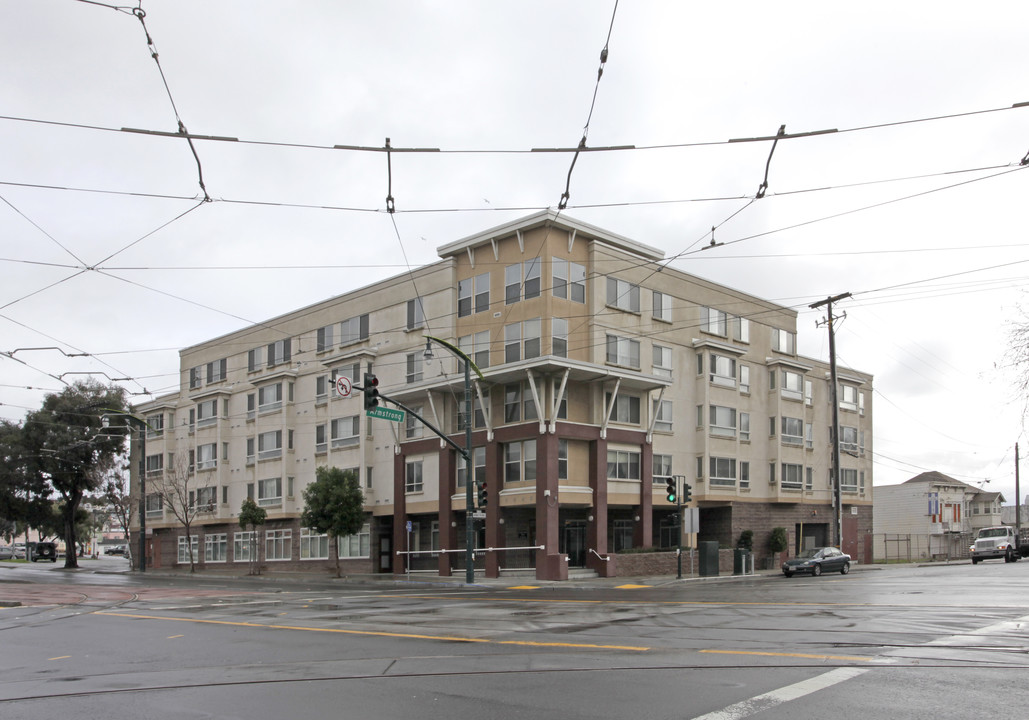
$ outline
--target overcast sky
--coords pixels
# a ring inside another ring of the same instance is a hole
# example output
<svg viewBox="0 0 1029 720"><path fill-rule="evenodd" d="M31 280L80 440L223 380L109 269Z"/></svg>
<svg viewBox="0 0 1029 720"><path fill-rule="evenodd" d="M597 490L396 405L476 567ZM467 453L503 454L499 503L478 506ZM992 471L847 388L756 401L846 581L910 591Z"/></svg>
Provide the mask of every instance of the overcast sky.
<svg viewBox="0 0 1029 720"><path fill-rule="evenodd" d="M1014 499L1014 444L1028 455L1023 410L1006 353L1011 323L1024 319L1029 252L1024 211L1029 175L1029 106L1029 55L1023 47L1029 9L1024 0L976 4L941 2L792 3L652 1L409 2L145 0L143 23L127 6L71 0L0 0L0 353L0 417L17 420L84 372L124 379L136 402L177 389L178 349L437 260L436 247L548 207L557 207L568 184L567 215L661 249L674 267L797 309L799 350L806 356L828 361L828 334L809 304L846 292L836 344L840 364L875 374L875 485L893 484L933 469ZM175 133L180 121L191 134L235 138L238 142L194 139L196 158L185 140L121 129ZM635 147L580 154L569 177L572 154L529 152L535 148L575 148L585 134L587 148ZM383 147L388 137L393 148L442 151L390 153L366 152L333 146ZM782 125L788 135L838 130L772 142L727 142L774 136ZM385 212L390 189L396 213Z"/></svg>

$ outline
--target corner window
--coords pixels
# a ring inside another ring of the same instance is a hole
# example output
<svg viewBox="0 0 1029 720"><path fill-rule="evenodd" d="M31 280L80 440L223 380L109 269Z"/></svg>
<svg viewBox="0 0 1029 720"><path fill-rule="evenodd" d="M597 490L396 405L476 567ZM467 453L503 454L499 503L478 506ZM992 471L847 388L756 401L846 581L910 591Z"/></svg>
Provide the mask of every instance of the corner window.
<svg viewBox="0 0 1029 720"><path fill-rule="evenodd" d="M342 321L340 324L340 345L346 345L353 344L369 338L369 314L363 314Z"/></svg>
<svg viewBox="0 0 1029 720"><path fill-rule="evenodd" d="M713 308L703 307L701 310L701 330L706 333L722 337L726 337L727 317L727 313Z"/></svg>
<svg viewBox="0 0 1029 720"><path fill-rule="evenodd" d="M774 328L772 331L772 349L779 352L791 355L795 354L795 333L780 329Z"/></svg>
<svg viewBox="0 0 1029 720"><path fill-rule="evenodd" d="M606 343L607 347L606 362L635 369L640 369L640 342L629 338L611 335L607 335Z"/></svg>

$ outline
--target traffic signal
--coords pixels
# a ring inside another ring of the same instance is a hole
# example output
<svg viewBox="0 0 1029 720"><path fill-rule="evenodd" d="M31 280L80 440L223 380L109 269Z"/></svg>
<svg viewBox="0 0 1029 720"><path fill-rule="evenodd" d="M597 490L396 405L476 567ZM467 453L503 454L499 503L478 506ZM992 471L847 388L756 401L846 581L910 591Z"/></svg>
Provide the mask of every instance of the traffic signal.
<svg viewBox="0 0 1029 720"><path fill-rule="evenodd" d="M667 491L666 498L668 502L672 503L676 503L677 497L676 487L677 483L674 478L667 478Z"/></svg>
<svg viewBox="0 0 1029 720"><path fill-rule="evenodd" d="M363 393L364 407L365 411L375 409L379 404L379 398L378 381L376 376L369 373L364 373Z"/></svg>
<svg viewBox="0 0 1029 720"><path fill-rule="evenodd" d="M682 500L683 504L690 502L692 498L691 493L691 485L687 483L684 483Z"/></svg>
<svg viewBox="0 0 1029 720"><path fill-rule="evenodd" d="M478 497L478 506L483 509L488 503L487 482L482 481L477 483Z"/></svg>

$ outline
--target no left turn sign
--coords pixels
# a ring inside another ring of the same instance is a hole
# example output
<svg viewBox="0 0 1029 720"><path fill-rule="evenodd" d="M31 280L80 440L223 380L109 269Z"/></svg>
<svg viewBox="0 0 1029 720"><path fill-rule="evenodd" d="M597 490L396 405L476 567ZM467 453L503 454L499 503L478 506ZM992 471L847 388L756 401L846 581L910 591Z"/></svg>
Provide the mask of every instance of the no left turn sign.
<svg viewBox="0 0 1029 720"><path fill-rule="evenodd" d="M340 397L350 397L352 390L352 381L347 377L341 376L336 379L336 391Z"/></svg>

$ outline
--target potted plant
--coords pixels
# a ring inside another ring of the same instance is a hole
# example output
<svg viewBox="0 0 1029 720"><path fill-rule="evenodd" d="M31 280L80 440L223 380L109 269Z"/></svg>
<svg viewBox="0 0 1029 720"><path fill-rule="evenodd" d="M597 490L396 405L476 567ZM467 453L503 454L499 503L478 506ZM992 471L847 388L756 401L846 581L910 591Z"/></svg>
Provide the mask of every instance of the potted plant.
<svg viewBox="0 0 1029 720"><path fill-rule="evenodd" d="M781 561L781 554L788 549L788 539L786 529L782 527L776 527L772 529L769 541L769 548L772 553L771 566L769 569L774 569L777 564Z"/></svg>

